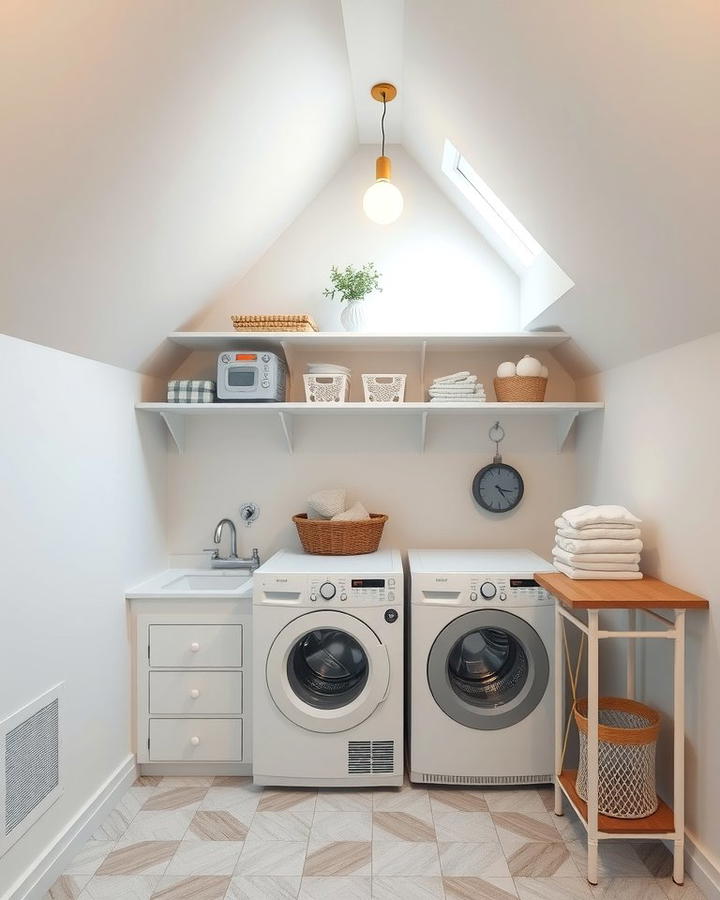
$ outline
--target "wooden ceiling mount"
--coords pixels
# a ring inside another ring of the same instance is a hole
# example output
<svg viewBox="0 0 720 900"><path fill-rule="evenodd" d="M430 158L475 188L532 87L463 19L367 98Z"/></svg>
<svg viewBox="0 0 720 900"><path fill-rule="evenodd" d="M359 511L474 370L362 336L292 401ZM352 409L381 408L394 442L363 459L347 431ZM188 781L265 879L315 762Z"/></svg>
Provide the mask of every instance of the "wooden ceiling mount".
<svg viewBox="0 0 720 900"><path fill-rule="evenodd" d="M392 101L397 95L397 89L393 84L380 82L374 85L371 89L371 95L377 102L383 102L383 92L385 95L385 101L388 102Z"/></svg>

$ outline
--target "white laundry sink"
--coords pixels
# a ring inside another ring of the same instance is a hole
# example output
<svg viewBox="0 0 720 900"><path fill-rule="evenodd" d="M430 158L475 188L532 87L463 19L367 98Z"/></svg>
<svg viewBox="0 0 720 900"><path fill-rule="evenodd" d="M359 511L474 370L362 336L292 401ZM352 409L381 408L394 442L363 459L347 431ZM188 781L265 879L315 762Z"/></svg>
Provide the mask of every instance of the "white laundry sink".
<svg viewBox="0 0 720 900"><path fill-rule="evenodd" d="M163 599L175 597L189 597L214 599L229 598L250 598L252 594L252 578L246 570L174 569L167 569L141 584L134 587L126 593L127 599Z"/></svg>
<svg viewBox="0 0 720 900"><path fill-rule="evenodd" d="M217 571L203 574L183 574L171 580L163 586L163 590L171 592L184 592L228 591L239 588L250 580L246 573L240 574L227 571Z"/></svg>

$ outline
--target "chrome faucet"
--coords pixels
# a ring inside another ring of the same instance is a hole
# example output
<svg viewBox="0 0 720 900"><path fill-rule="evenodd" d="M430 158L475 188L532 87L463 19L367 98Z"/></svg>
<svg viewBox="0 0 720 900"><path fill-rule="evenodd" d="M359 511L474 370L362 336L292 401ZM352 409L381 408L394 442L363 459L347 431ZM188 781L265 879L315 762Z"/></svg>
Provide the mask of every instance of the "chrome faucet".
<svg viewBox="0 0 720 900"><path fill-rule="evenodd" d="M257 547L252 549L252 555L248 558L239 558L237 552L237 533L234 523L229 518L223 518L217 524L213 538L216 548L211 548L204 552L211 552L210 563L212 568L247 568L251 574L261 565ZM219 546L221 542L224 526L229 526L230 534L230 551L227 557L221 557L219 553Z"/></svg>

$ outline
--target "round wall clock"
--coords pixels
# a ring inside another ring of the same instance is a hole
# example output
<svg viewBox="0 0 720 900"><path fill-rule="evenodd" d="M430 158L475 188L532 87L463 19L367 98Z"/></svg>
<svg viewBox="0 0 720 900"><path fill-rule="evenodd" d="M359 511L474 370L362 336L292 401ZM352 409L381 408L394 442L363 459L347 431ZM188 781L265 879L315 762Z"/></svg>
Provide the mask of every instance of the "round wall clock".
<svg viewBox="0 0 720 900"><path fill-rule="evenodd" d="M472 486L472 492L475 500L482 508L492 513L503 513L511 510L518 506L524 494L524 485L522 477L515 468L502 462L499 452L499 444L505 436L504 431L497 422L490 430L489 435L491 440L496 443L496 452L492 463L485 466L475 475Z"/></svg>

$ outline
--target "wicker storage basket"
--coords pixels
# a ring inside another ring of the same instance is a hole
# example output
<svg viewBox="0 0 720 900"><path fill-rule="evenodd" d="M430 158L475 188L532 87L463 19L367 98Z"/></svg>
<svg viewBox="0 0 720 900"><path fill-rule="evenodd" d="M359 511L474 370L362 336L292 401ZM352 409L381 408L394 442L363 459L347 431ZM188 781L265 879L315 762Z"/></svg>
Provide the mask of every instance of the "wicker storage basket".
<svg viewBox="0 0 720 900"><path fill-rule="evenodd" d="M598 806L601 813L614 818L627 819L643 818L655 812L658 806L655 784L655 765L656 745L660 727L660 716L655 710L634 700L612 697L600 697L599 702ZM578 795L587 802L588 704L586 699L577 701L574 713L580 736L580 754L576 785Z"/></svg>
<svg viewBox="0 0 720 900"><path fill-rule="evenodd" d="M357 521L340 521L308 519L307 514L300 514L293 517L303 549L308 553L322 555L357 555L375 552L378 548L387 516L383 514L370 513L370 519Z"/></svg>
<svg viewBox="0 0 720 900"><path fill-rule="evenodd" d="M498 402L543 402L547 385L547 378L524 376L512 376L504 378L494 378L494 385L496 396Z"/></svg>
<svg viewBox="0 0 720 900"><path fill-rule="evenodd" d="M318 332L318 327L310 315L246 315L238 316L234 315L230 317L235 330L245 332Z"/></svg>

